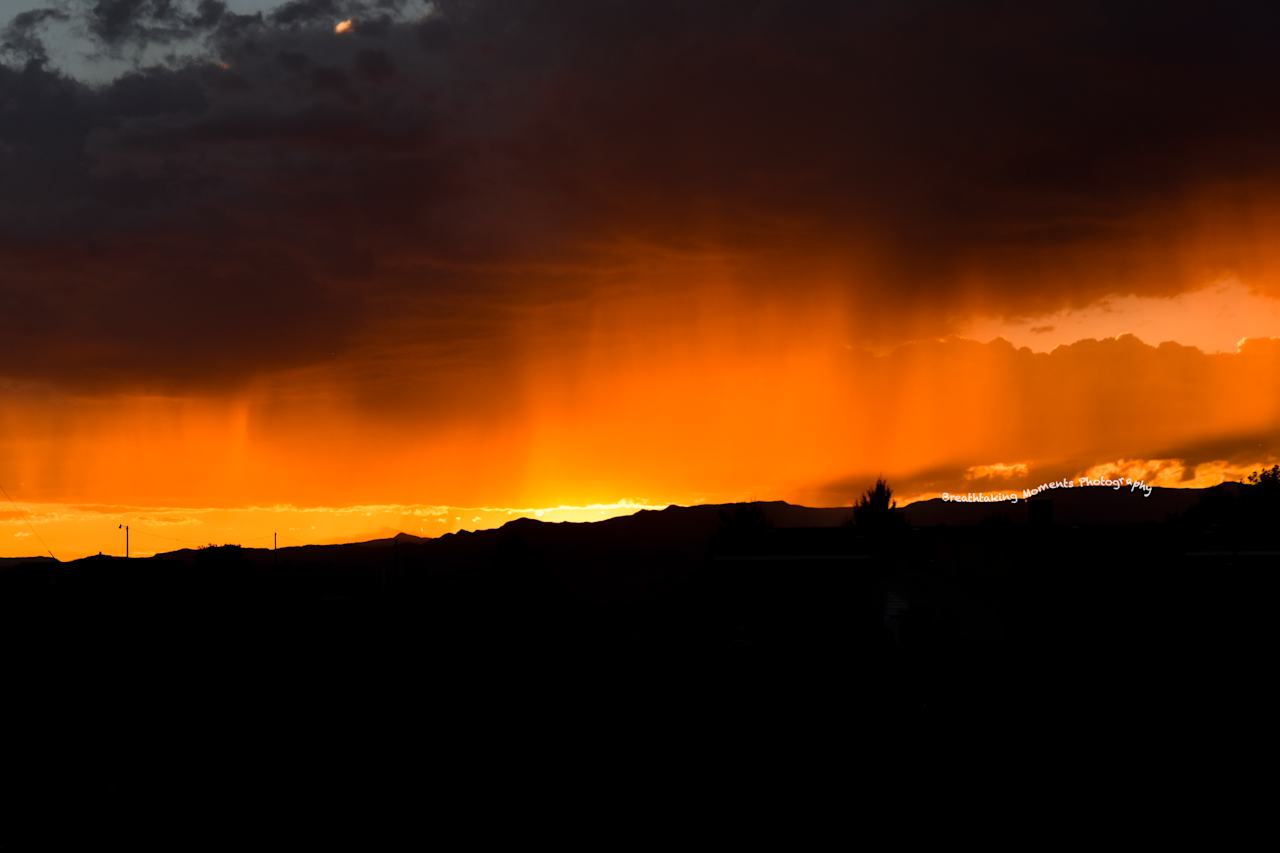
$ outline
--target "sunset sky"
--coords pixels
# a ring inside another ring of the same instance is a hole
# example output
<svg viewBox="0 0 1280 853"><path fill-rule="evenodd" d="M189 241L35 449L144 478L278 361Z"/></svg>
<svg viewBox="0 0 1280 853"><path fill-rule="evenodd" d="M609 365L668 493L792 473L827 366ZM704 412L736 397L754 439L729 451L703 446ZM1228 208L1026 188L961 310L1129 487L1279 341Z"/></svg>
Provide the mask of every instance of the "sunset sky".
<svg viewBox="0 0 1280 853"><path fill-rule="evenodd" d="M902 498L1026 487L1065 477L1121 472L1155 485L1203 487L1280 461L1280 6L1264 3L627 0L424 2L420 0L0 0L0 487L0 555L121 553L120 523L130 523L136 555L213 542L302 544L491 527L520 515L581 521L652 506L755 499L841 506L882 473Z"/></svg>

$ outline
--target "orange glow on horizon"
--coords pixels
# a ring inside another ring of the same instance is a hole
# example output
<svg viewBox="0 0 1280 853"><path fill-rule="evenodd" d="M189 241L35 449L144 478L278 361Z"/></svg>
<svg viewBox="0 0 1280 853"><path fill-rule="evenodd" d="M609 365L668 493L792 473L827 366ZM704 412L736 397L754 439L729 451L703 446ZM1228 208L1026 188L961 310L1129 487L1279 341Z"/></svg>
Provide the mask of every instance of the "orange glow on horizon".
<svg viewBox="0 0 1280 853"><path fill-rule="evenodd" d="M496 528L516 518L530 518L550 522L591 522L661 507L624 499L610 504L532 508L369 505L334 507L299 507L290 505L234 508L204 507L155 507L55 504L7 505L0 509L0 556L47 556L46 545L58 559L67 560L96 554L123 555L124 535L117 525L130 525L130 555L139 557L211 545L234 544L252 548L286 547L368 541L405 533L427 539L457 532Z"/></svg>

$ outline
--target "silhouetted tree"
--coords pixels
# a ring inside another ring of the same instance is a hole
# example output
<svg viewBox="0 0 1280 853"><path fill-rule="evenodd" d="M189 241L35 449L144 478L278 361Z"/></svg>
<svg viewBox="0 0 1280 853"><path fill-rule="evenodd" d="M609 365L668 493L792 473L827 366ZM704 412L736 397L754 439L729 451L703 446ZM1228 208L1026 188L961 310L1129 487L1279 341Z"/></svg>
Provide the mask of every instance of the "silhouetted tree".
<svg viewBox="0 0 1280 853"><path fill-rule="evenodd" d="M1269 468L1264 468L1249 475L1246 481L1251 485L1262 487L1262 491L1267 494L1274 494L1280 491L1280 463Z"/></svg>
<svg viewBox="0 0 1280 853"><path fill-rule="evenodd" d="M873 487L865 491L858 500L854 507L854 522L860 526L882 526L887 523L897 506L892 490L883 478L878 478Z"/></svg>
<svg viewBox="0 0 1280 853"><path fill-rule="evenodd" d="M855 503L853 509L854 528L872 541L884 545L906 526L904 517L893 496L893 491L883 478L878 478L873 486L862 494Z"/></svg>
<svg viewBox="0 0 1280 853"><path fill-rule="evenodd" d="M1270 468L1264 468L1249 475L1247 481L1250 487L1248 496L1250 500L1252 520L1255 524L1264 523L1273 523L1276 510L1280 508L1280 465L1274 465Z"/></svg>

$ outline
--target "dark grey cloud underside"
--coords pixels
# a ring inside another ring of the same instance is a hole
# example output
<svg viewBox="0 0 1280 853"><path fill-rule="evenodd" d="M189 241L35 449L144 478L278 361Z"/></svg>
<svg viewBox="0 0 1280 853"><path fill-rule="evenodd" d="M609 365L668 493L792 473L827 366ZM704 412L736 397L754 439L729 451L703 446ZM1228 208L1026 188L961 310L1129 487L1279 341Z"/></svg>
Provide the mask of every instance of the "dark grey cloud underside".
<svg viewBox="0 0 1280 853"><path fill-rule="evenodd" d="M710 245L760 261L761 287L778 286L776 271L856 255L879 273L857 296L882 326L912 304L947 306L959 298L961 273L980 266L1012 309L1045 308L1102 295L1115 280L1026 288L1026 280L1065 258L1105 256L1122 277L1128 244L1174 238L1161 218L1144 216L1206 184L1269 188L1280 170L1280 111L1273 108L1280 75L1280 10L1270 4L901 2L440 2L427 20L405 20L395 0L298 0L266 14L236 15L214 0L74 0L14 18L0 37L8 65L0 69L0 326L0 363L8 376L94 384L235 382L261 371L331 357L378 323L389 305L429 307L444 299L467 334L501 322L493 311L537 298L530 290L573 284L464 274L469 265L590 262L594 249L622 236L676 249ZM139 69L105 86L88 86L50 68L41 27L65 14L108 52L199 45L203 58ZM395 276L390 267L425 257L450 274ZM355 32L335 38L331 22L356 17Z"/></svg>

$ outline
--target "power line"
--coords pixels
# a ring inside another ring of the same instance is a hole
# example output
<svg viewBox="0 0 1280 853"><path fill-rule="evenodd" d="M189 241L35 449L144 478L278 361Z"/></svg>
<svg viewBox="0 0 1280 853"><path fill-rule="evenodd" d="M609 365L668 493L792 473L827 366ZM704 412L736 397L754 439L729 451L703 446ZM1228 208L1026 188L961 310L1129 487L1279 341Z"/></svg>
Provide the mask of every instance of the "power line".
<svg viewBox="0 0 1280 853"><path fill-rule="evenodd" d="M53 559L57 561L56 557L35 528L31 523L29 513L23 508L16 504L5 489L0 483L0 491L9 502L22 516L27 527Z"/></svg>

